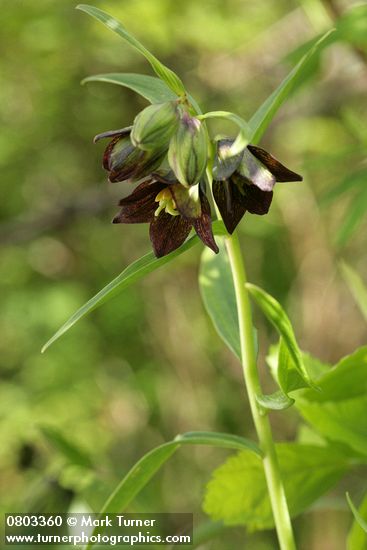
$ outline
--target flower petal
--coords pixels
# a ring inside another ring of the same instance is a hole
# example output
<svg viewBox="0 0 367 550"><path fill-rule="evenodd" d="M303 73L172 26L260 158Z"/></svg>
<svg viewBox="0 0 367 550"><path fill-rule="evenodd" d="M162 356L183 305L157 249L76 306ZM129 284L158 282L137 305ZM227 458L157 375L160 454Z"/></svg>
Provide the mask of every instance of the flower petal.
<svg viewBox="0 0 367 550"><path fill-rule="evenodd" d="M259 215L263 215L268 213L272 200L273 195L273 191L263 191L258 187L254 185L249 185L246 183L241 182L238 177L234 177L235 184L237 178L237 183L239 186L240 191L242 195L242 204L248 212Z"/></svg>
<svg viewBox="0 0 367 550"><path fill-rule="evenodd" d="M274 157L262 148L251 145L246 146L250 152L260 161L261 161L275 177L277 182L281 182L302 181L302 176L292 171L287 168L282 164Z"/></svg>
<svg viewBox="0 0 367 550"><path fill-rule="evenodd" d="M276 182L275 176L270 172L266 166L265 166L246 148L243 153L243 158L237 169L237 171L242 177L246 179L247 183L251 183L263 191L272 191L273 188Z"/></svg>
<svg viewBox="0 0 367 550"><path fill-rule="evenodd" d="M228 155L231 147L235 140L228 139L224 139L217 142L217 149L214 161L213 170L213 178L218 181L222 181L229 178L232 175L239 165L243 157L243 151L242 151L236 155L228 157L225 155Z"/></svg>
<svg viewBox="0 0 367 550"><path fill-rule="evenodd" d="M157 208L157 204L155 201L157 194L165 187L163 183L148 181L141 183L130 195L119 202L121 209L120 213L113 219L113 223L140 223L151 222L154 218L154 213Z"/></svg>
<svg viewBox="0 0 367 550"><path fill-rule="evenodd" d="M196 232L199 237L205 245L212 249L215 253L219 253L219 249L215 241L212 229L212 222L211 217L210 206L207 197L200 191L201 209L201 213L200 217L194 220L193 224Z"/></svg>
<svg viewBox="0 0 367 550"><path fill-rule="evenodd" d="M240 191L239 187L230 179L221 182L217 181L213 181L213 195L221 215L226 228L231 235L242 218L246 211L245 196Z"/></svg>
<svg viewBox="0 0 367 550"><path fill-rule="evenodd" d="M175 250L181 246L189 235L192 225L191 223L181 216L173 216L165 212L161 212L158 217L154 218L150 225L150 237L155 255L158 257L164 256Z"/></svg>

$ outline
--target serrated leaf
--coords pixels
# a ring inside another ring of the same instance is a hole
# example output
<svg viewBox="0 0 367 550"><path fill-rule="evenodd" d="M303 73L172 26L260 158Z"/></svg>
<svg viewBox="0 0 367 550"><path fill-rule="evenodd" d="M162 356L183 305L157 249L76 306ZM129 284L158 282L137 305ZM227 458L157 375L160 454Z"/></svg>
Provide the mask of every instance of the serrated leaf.
<svg viewBox="0 0 367 550"><path fill-rule="evenodd" d="M346 493L346 497L351 510L355 519L353 523L347 539L347 550L367 550L367 539L366 535L367 531L367 494L364 498L358 510L350 498L349 493Z"/></svg>
<svg viewBox="0 0 367 550"><path fill-rule="evenodd" d="M292 92L298 80L302 75L302 71L307 70L308 63L314 55L333 31L328 31L313 45L278 87L266 100L255 113L249 122L249 125L251 129L250 142L256 144L260 139L276 113L283 103Z"/></svg>
<svg viewBox="0 0 367 550"><path fill-rule="evenodd" d="M309 389L305 390L297 397L296 406L300 413L311 426L322 435L328 439L343 444L354 452L367 456L367 345L343 359L333 368L318 380L319 392Z"/></svg>
<svg viewBox="0 0 367 550"><path fill-rule="evenodd" d="M285 394L292 389L295 389L294 384L294 379L288 379L288 369L296 369L298 377L302 379L303 383L309 386L313 385L310 377L304 365L301 352L298 346L290 320L277 300L271 296L262 289L252 284L247 283L247 287L251 295L263 312L266 317L273 325L281 337L281 345L283 356L286 349L289 354L289 359L286 355L280 371L282 377L279 382Z"/></svg>
<svg viewBox="0 0 367 550"><path fill-rule="evenodd" d="M210 317L219 335L234 354L241 359L241 352L236 299L232 276L228 257L223 238L218 238L217 241L220 251L217 255L207 248L203 251L201 259L199 278L200 291L206 310Z"/></svg>
<svg viewBox="0 0 367 550"><path fill-rule="evenodd" d="M185 89L181 80L174 72L163 64L144 46L133 36L125 28L119 21L112 16L96 7L84 4L80 4L75 8L86 13L101 22L124 39L133 47L143 55L149 62L159 78L162 79L173 92L178 95L185 95Z"/></svg>
<svg viewBox="0 0 367 550"><path fill-rule="evenodd" d="M291 398L281 390L270 394L264 394L256 395L256 399L260 406L266 409L273 410L284 410L288 408L294 404L295 400Z"/></svg>
<svg viewBox="0 0 367 550"><path fill-rule="evenodd" d="M356 303L362 314L365 320L367 321L367 288L359 274L350 266L346 262L341 262L340 267L344 278L354 298Z"/></svg>
<svg viewBox="0 0 367 550"><path fill-rule="evenodd" d="M214 521L222 521L227 525L246 525L249 530L271 529L274 525L262 462L260 458L248 452L244 451L230 458L214 472L212 478L207 487L204 503L204 510ZM292 517L300 513L327 491L343 476L348 467L347 460L334 449L308 445L292 444L277 444L277 454L290 512Z"/></svg>
<svg viewBox="0 0 367 550"><path fill-rule="evenodd" d="M131 469L123 479L100 510L100 516L110 513L119 513L125 510L125 509L132 500L144 487L154 475L173 454L183 445L206 445L229 449L233 449L237 450L241 448L248 450L249 454L255 454L261 456L261 452L256 443L241 437L228 434L209 432L189 432L178 436L172 441L162 445L152 450L139 460ZM104 528L101 526L94 528L93 535L103 532ZM90 543L86 546L86 550L92 548L95 544Z"/></svg>
<svg viewBox="0 0 367 550"><path fill-rule="evenodd" d="M119 85L130 89L139 94L153 104L158 103L162 103L166 101L174 100L176 96L161 79L152 76L139 74L127 73L109 73L94 75L83 79L82 84L90 82L104 82Z"/></svg>

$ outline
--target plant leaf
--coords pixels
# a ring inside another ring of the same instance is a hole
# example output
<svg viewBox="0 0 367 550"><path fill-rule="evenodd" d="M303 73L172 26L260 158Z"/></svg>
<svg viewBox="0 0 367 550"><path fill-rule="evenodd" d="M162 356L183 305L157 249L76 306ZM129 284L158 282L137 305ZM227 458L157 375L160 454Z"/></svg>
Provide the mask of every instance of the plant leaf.
<svg viewBox="0 0 367 550"><path fill-rule="evenodd" d="M359 274L350 266L346 262L341 262L340 267L344 278L354 298L356 303L360 310L365 320L367 321L367 288L361 278Z"/></svg>
<svg viewBox="0 0 367 550"><path fill-rule="evenodd" d="M95 75L83 79L82 84L90 82L105 82L119 85L128 88L141 95L151 103L162 103L166 101L174 100L176 96L161 79L152 76L139 74L127 73L108 73Z"/></svg>
<svg viewBox="0 0 367 550"><path fill-rule="evenodd" d="M144 46L133 36L129 33L121 23L113 17L105 12L93 6L81 4L75 8L86 13L101 22L128 42L133 47L141 53L149 62L159 78L162 79L173 92L178 95L184 95L186 92L183 84L180 78L170 69L164 65Z"/></svg>
<svg viewBox="0 0 367 550"><path fill-rule="evenodd" d="M298 79L302 76L302 72L307 68L307 64L322 44L329 36L334 31L332 30L324 34L308 51L278 87L265 101L254 114L249 123L251 129L250 142L254 144L258 143L274 116L283 103L293 90L296 84Z"/></svg>
<svg viewBox="0 0 367 550"><path fill-rule="evenodd" d="M347 550L366 550L367 546L367 540L366 536L367 530L367 494L364 498L358 510L355 506L350 497L348 491L346 494L347 501L355 519L353 523L347 539Z"/></svg>
<svg viewBox="0 0 367 550"><path fill-rule="evenodd" d="M230 449L246 449L250 454L254 453L259 456L262 454L258 446L253 442L241 437L223 433L203 432L189 432L178 436L172 441L164 444L154 449L141 458L129 471L103 506L100 512L101 516L110 513L118 513L124 511L133 498L138 494L165 462L183 445L206 445ZM94 528L93 535L103 532L104 528L101 526ZM95 544L90 543L86 546L86 550L92 548Z"/></svg>
<svg viewBox="0 0 367 550"><path fill-rule="evenodd" d="M228 257L223 238L218 238L217 241L220 251L217 255L208 249L204 249L201 260L199 278L200 291L206 310L210 317L219 335L234 354L241 359L241 354L239 330L235 292Z"/></svg>
<svg viewBox="0 0 367 550"><path fill-rule="evenodd" d="M367 194L366 189L362 189L353 199L350 203L343 220L336 234L335 240L335 244L340 247L344 246L356 231L363 221L364 221L367 207Z"/></svg>
<svg viewBox="0 0 367 550"><path fill-rule="evenodd" d="M150 273L174 259L197 244L201 242L198 237L194 235L186 241L183 245L173 252L163 257L156 258L152 252L145 255L131 264L119 275L108 284L85 304L74 313L47 342L43 347L41 351L42 353L53 343L64 334L81 319L98 307L109 300L146 275ZM217 235L222 235L225 231L224 224L220 221L213 222L213 232Z"/></svg>
<svg viewBox="0 0 367 550"><path fill-rule="evenodd" d="M298 374L306 385L312 386L313 384L309 375L304 365L301 352L298 346L290 320L281 306L276 300L262 289L252 284L248 283L246 285L252 296L267 318L277 330L282 339L280 349L284 343L291 360L291 365L296 369ZM290 389L297 389L289 386L289 382L285 376L284 372L287 367L285 362L282 367L284 380L282 383L286 393Z"/></svg>
<svg viewBox="0 0 367 550"><path fill-rule="evenodd" d="M281 390L271 394L266 394L256 395L256 399L260 406L266 409L273 410L284 410L288 408L294 404L295 400L291 398Z"/></svg>
<svg viewBox="0 0 367 550"><path fill-rule="evenodd" d="M308 423L320 434L330 440L343 444L354 452L367 456L367 417L365 413L367 406L367 345L357 350L352 354L344 358L333 368L327 373L317 380L321 392L317 392L310 389L304 390L297 396L296 405L298 410Z"/></svg>
<svg viewBox="0 0 367 550"><path fill-rule="evenodd" d="M207 487L204 503L204 511L215 521L221 521L226 525L246 525L249 531L272 528L274 524L267 488L262 461L259 457L247 451L243 451L229 458L225 463L215 470ZM295 517L327 491L341 478L348 468L348 463L344 455L338 453L334 448L311 445L302 445L293 443L276 445L279 463L291 516Z"/></svg>

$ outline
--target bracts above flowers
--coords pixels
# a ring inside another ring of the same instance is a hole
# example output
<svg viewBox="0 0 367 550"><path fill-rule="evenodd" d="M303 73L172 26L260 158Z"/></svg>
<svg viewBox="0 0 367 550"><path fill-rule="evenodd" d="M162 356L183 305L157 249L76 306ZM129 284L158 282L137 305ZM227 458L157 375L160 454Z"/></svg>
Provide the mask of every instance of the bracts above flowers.
<svg viewBox="0 0 367 550"><path fill-rule="evenodd" d="M150 223L150 237L155 255L160 257L170 253L182 245L193 227L203 243L217 253L218 249L213 236L210 204L206 195L205 172L208 164L209 138L203 122L190 114L184 105L178 101L171 101L146 107L135 119L132 127L102 133L95 137L95 142L103 138L112 138L104 152L103 166L109 173L109 181L135 183L139 184L131 194L120 201L121 212L114 218L113 223ZM250 145L235 156L231 156L230 150L233 140L223 139L216 142L216 150L213 168L213 196L227 230L231 234L247 210L251 214L266 214L269 210L276 181L301 181L302 177L289 170L263 149Z"/></svg>

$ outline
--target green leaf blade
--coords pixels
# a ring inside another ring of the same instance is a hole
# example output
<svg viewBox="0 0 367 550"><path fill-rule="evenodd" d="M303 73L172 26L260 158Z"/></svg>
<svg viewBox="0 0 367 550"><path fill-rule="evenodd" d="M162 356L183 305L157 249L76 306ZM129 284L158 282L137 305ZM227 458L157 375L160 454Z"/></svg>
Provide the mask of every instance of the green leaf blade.
<svg viewBox="0 0 367 550"><path fill-rule="evenodd" d="M366 550L367 544L367 540L366 536L367 530L367 494L364 498L358 510L356 507L350 497L349 493L347 491L346 496L348 504L353 514L355 520L352 525L352 527L348 535L347 542L347 550Z"/></svg>
<svg viewBox="0 0 367 550"><path fill-rule="evenodd" d="M144 455L130 470L122 480L105 503L99 513L102 516L109 513L117 513L122 512L171 456L183 445L205 445L236 450L241 449L245 449L251 454L253 453L259 456L262 454L258 446L253 442L247 439L229 434L210 432L189 432L177 436L173 441L163 444ZM93 536L103 532L105 527L99 526L93 530ZM88 550L94 546L92 542L85 547Z"/></svg>
<svg viewBox="0 0 367 550"><path fill-rule="evenodd" d="M147 75L128 73L108 73L95 75L85 78L82 82L82 84L93 82L102 82L114 84L128 88L139 94L153 104L158 103L162 103L166 101L174 100L176 96L167 86L163 81L158 78Z"/></svg>
<svg viewBox="0 0 367 550"><path fill-rule="evenodd" d="M224 239L216 239L220 252L216 255L206 248L203 252L200 267L199 279L200 291L205 308L215 327L217 332L222 339L233 353L239 358L241 358L241 351L239 330L236 300L234 286Z"/></svg>
<svg viewBox="0 0 367 550"><path fill-rule="evenodd" d="M99 21L116 33L130 44L134 48L142 54L149 62L159 78L161 78L174 93L178 95L184 95L186 92L182 82L178 76L170 69L164 65L144 46L133 36L132 36L122 24L112 16L96 7L85 4L80 4L75 8L86 13Z"/></svg>
<svg viewBox="0 0 367 550"><path fill-rule="evenodd" d="M298 80L307 66L308 63L313 56L334 31L330 30L321 37L309 50L278 87L264 102L255 113L249 122L251 133L250 139L251 143L256 144L260 139L278 110L293 90Z"/></svg>
<svg viewBox="0 0 367 550"><path fill-rule="evenodd" d="M294 404L295 400L291 398L281 390L270 394L266 394L256 395L256 399L259 405L265 409L270 410L278 411L287 409Z"/></svg>
<svg viewBox="0 0 367 550"><path fill-rule="evenodd" d="M282 340L280 348L284 344L300 377L307 385L312 386L313 384L303 362L301 352L298 346L291 322L283 309L277 300L271 296L262 289L253 284L247 283L246 285L250 293L257 304L262 310L264 314L273 325L278 332ZM288 388L285 382L285 391L296 388Z"/></svg>
<svg viewBox="0 0 367 550"><path fill-rule="evenodd" d="M341 262L340 266L345 282L347 283L348 287L354 298L356 303L360 310L365 320L367 321L367 288L359 274L350 266L345 262Z"/></svg>
<svg viewBox="0 0 367 550"><path fill-rule="evenodd" d="M129 266L119 275L108 284L85 304L74 313L48 341L43 347L41 351L45 352L47 348L57 340L81 319L104 303L120 293L128 287L139 280L144 276L164 265L191 248L200 242L196 235L189 239L178 249L166 256L160 258L156 258L152 251L134 262Z"/></svg>

